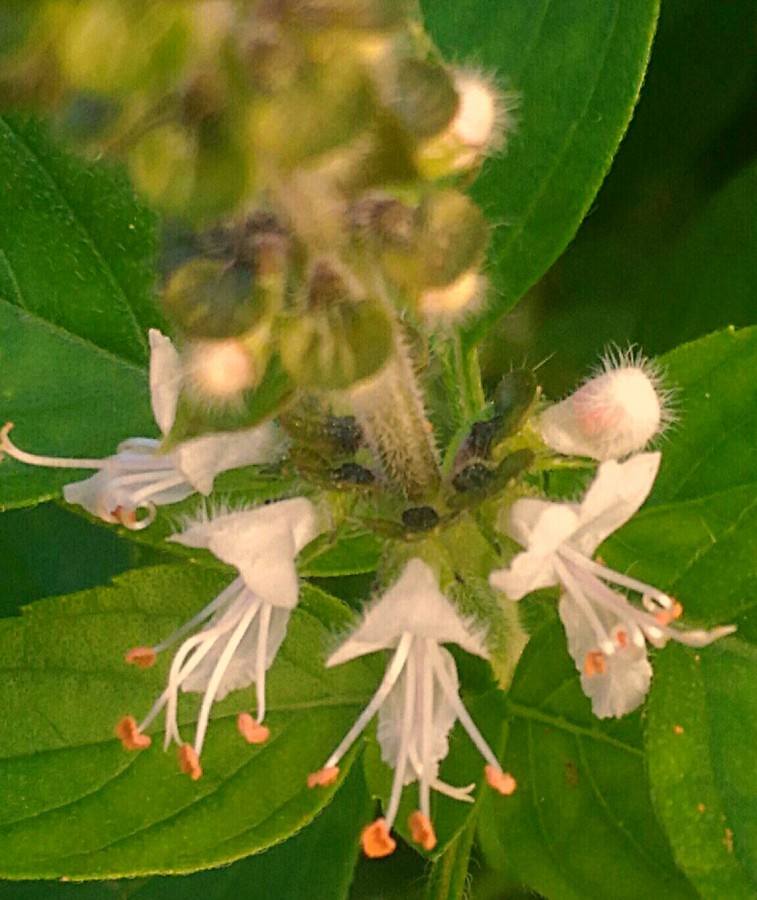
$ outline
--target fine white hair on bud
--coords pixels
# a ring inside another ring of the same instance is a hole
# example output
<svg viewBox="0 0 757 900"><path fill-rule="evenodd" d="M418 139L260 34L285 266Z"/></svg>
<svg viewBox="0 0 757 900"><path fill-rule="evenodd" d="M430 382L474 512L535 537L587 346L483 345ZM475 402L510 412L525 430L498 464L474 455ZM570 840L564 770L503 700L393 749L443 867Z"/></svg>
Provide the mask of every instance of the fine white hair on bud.
<svg viewBox="0 0 757 900"><path fill-rule="evenodd" d="M612 347L605 354L598 370L577 390L562 401L547 408L538 418L537 426L546 445L560 454L588 457L600 461L619 459L642 450L674 420L671 407L672 391L663 388L659 368L631 347L625 352Z"/></svg>
<svg viewBox="0 0 757 900"><path fill-rule="evenodd" d="M186 368L187 379L192 388L197 394L211 403L226 404L235 402L242 392L254 386L257 379L256 367L249 350L241 340L231 338L220 340L205 340L193 342L188 349Z"/></svg>
<svg viewBox="0 0 757 900"><path fill-rule="evenodd" d="M486 295L487 279L478 273L476 269L471 269L460 276L450 284L443 287L431 288L422 292L419 299L420 309L424 317L430 325L454 324L460 321L465 315L480 309Z"/></svg>
<svg viewBox="0 0 757 900"><path fill-rule="evenodd" d="M481 73L465 69L454 72L454 84L459 100L458 108L450 126L450 132L464 146L470 149L474 155L484 155L493 150L501 149L504 145L507 134L513 130L515 122L513 114L517 101L516 94L501 91L494 83L492 79Z"/></svg>

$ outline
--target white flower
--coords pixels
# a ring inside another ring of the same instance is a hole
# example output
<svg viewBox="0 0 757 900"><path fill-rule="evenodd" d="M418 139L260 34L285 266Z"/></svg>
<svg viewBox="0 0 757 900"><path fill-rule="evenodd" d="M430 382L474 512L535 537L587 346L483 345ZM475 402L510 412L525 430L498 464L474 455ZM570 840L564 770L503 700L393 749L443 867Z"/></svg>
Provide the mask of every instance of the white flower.
<svg viewBox="0 0 757 900"><path fill-rule="evenodd" d="M203 774L199 762L212 704L232 691L256 684L256 719L244 712L238 718L239 731L250 743L261 743L268 738L268 729L262 724L265 714L265 677L286 634L290 614L298 601L299 587L294 557L318 534L315 507L305 498L292 498L255 509L231 513L194 524L170 539L188 546L206 548L223 561L237 568L240 574L215 600L161 643L151 648L137 647L127 653L126 661L146 668L153 664L158 653L203 624L201 631L183 641L173 659L166 688L139 726L132 717L124 717L115 731L127 749L141 749L150 745L151 739L143 733L165 707L166 713L165 750L174 741L179 745L181 768L195 780ZM204 693L193 745L182 742L177 721L178 689L187 692Z"/></svg>
<svg viewBox="0 0 757 900"><path fill-rule="evenodd" d="M637 707L646 696L652 673L647 657L646 641L661 648L669 638L698 648L736 630L732 625L705 630L682 631L669 626L683 612L679 603L670 596L645 583L612 570L591 559L598 546L636 513L650 492L659 467L660 453L642 453L621 464L611 460L600 465L595 479L580 505L527 498L517 500L510 510L508 534L527 549L515 556L508 568L491 572L490 583L516 601L533 590L560 585L564 588L558 609L568 637L568 647L581 674L582 686L591 699L594 713L599 717L620 716ZM643 610L631 604L625 596L608 587L607 582L641 595Z"/></svg>
<svg viewBox="0 0 757 900"><path fill-rule="evenodd" d="M629 351L625 354L609 352L604 358L601 371L563 401L548 408L539 416L537 424L544 442L552 449L561 454L587 457L601 461L620 458L642 450L671 420L670 393L661 389L659 373L644 357Z"/></svg>
<svg viewBox="0 0 757 900"><path fill-rule="evenodd" d="M459 696L456 668L452 655L440 644L455 643L470 653L487 657L482 636L471 629L440 590L435 574L422 560L409 560L398 580L366 614L361 624L327 662L327 666L338 665L359 656L386 649L394 650L383 679L373 698L321 769L308 777L308 786L331 784L339 774L338 763L378 711L378 738L384 761L395 770L386 814L364 830L361 841L366 855L376 857L388 855L396 847L390 832L398 812L403 786L419 781L419 809L412 814L408 823L414 840L429 851L437 843L430 817L430 793L432 789L456 799L472 802L473 784L461 788L448 785L438 778L439 763L448 754L448 735L458 719L486 761L485 774L490 785L505 795L515 790L515 779L503 772L495 756L467 712Z"/></svg>
<svg viewBox="0 0 757 900"><path fill-rule="evenodd" d="M185 441L170 452L161 453L161 441L147 438L130 438L120 444L115 455L102 459L55 458L27 453L16 447L7 436L13 424L8 422L0 432L0 452L31 465L65 468L99 470L92 477L66 485L63 490L64 499L69 503L80 505L93 515L109 523L117 522L132 530L144 529L154 520L157 506L178 502L196 492L208 495L218 474L231 469L274 460L281 454L281 443L272 424L237 432L222 432ZM170 339L151 328L149 335L151 349L150 382L152 408L157 425L164 436L168 434L174 422L182 372L181 360Z"/></svg>

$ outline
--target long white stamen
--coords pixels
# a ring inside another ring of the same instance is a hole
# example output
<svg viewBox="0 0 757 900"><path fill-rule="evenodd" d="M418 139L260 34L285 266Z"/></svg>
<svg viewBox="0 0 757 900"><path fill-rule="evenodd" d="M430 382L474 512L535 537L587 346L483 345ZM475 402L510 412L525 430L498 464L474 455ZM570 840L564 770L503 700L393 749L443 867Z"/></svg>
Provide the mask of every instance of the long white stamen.
<svg viewBox="0 0 757 900"><path fill-rule="evenodd" d="M598 645L601 651L608 655L612 655L615 650L615 645L585 594L580 582L586 578L592 577L579 566L558 555L554 561L555 570L571 596L578 605L591 626L597 640Z"/></svg>
<svg viewBox="0 0 757 900"><path fill-rule="evenodd" d="M186 482L186 478L179 472L173 471L171 474L157 481L153 480L152 483L148 483L128 497L129 504L139 508L142 505L144 500L148 499L166 490L170 489ZM113 487L116 491L121 488L120 479L116 478L113 482Z"/></svg>
<svg viewBox="0 0 757 900"><path fill-rule="evenodd" d="M460 699L457 688L451 680L443 664L439 647L435 645L431 648L430 659L434 673L457 718L485 760L499 771L501 771L501 767L495 755L473 721L470 715Z"/></svg>
<svg viewBox="0 0 757 900"><path fill-rule="evenodd" d="M272 610L270 604L264 603L261 610L258 626L256 668L256 698L257 702L256 715L257 722L261 723L265 717L266 709L265 691L267 664L267 646Z"/></svg>
<svg viewBox="0 0 757 900"><path fill-rule="evenodd" d="M397 815L404 785L408 759L414 736L414 727L416 697L418 686L417 658L415 652L410 652L405 669L405 685L403 711L399 745L394 770L393 780L389 802L385 814L387 828L391 829Z"/></svg>
<svg viewBox="0 0 757 900"><path fill-rule="evenodd" d="M322 768L331 768L337 765L340 759L366 727L368 723L385 700L398 678L406 662L413 638L412 633L404 632L399 642L396 650L386 670L383 678L377 690L371 700Z"/></svg>
<svg viewBox="0 0 757 900"><path fill-rule="evenodd" d="M4 453L22 463L37 466L59 468L90 469L102 469L106 464L108 459L85 459L61 458L32 454L22 450L13 443L7 435L13 426L13 423L7 423L0 431L0 453Z"/></svg>
<svg viewBox="0 0 757 900"><path fill-rule="evenodd" d="M165 649L185 635L194 630L195 627L210 617L216 610L225 605L231 605L234 593L241 593L245 588L244 582L240 575L232 582L209 604L204 607L201 611L162 641L151 648L153 652L158 653Z"/></svg>
<svg viewBox="0 0 757 900"><path fill-rule="evenodd" d="M474 798L470 795L477 785L472 783L464 787L456 787L448 784L438 779L431 780L430 784L431 788L437 792L456 800L471 803L475 803Z"/></svg>
<svg viewBox="0 0 757 900"><path fill-rule="evenodd" d="M198 756L201 752L208 724L210 711L223 677L240 643L260 608L261 600L256 600L245 613L228 640L226 645L217 662L210 677L203 699L197 725L194 748Z"/></svg>
<svg viewBox="0 0 757 900"><path fill-rule="evenodd" d="M565 544L560 549L560 553L599 577L607 581L637 592L645 597L655 599L664 609L670 609L674 604L673 598L654 587L604 566L581 554Z"/></svg>
<svg viewBox="0 0 757 900"><path fill-rule="evenodd" d="M166 715L166 732L163 749L167 749L173 738L177 743L182 744L179 734L177 719L178 690L181 684L210 651L221 636L236 626L240 617L239 612L231 612L214 627L186 640L179 649L172 662L168 679L168 697ZM198 648L184 666L187 656L196 646Z"/></svg>
<svg viewBox="0 0 757 900"><path fill-rule="evenodd" d="M418 683L420 689L421 735L420 747L422 770L419 786L420 812L430 820L430 780L432 776L431 750L433 723L433 697L434 673L429 651L434 642L427 637L419 646L418 663L421 671Z"/></svg>

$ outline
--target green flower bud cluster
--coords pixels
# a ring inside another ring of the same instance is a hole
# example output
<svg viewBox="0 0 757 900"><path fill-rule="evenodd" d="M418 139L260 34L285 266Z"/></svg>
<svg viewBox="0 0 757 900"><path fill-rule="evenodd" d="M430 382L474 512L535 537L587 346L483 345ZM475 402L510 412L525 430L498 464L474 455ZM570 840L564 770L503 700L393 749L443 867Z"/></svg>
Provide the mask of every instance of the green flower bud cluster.
<svg viewBox="0 0 757 900"><path fill-rule="evenodd" d="M410 498L432 494L440 480L438 453L426 413L419 368L434 332L442 333L485 299L485 280L480 273L490 232L479 208L462 192L488 153L501 148L507 125L507 103L486 77L446 65L420 27L415 0L201 0L197 2L134 0L52 0L40 3L18 52L2 62L0 84L17 85L3 96L51 99L40 87L43 71L54 72L55 98L67 122L85 120L94 127L88 143L123 158L137 187L159 206L206 230L203 251L171 272L162 290L162 308L175 326L184 370L172 440L219 428L243 427L321 394L321 401L353 412L386 476Z"/></svg>

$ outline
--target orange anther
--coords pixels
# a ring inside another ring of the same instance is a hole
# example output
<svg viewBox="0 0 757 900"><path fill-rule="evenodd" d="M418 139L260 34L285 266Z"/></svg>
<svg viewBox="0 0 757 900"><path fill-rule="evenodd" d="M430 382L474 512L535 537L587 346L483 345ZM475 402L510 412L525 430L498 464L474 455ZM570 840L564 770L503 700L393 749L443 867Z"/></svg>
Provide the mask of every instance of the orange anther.
<svg viewBox="0 0 757 900"><path fill-rule="evenodd" d="M137 521L136 510L131 510L125 511L122 506L116 506L110 513L113 519L128 528L130 525L134 525Z"/></svg>
<svg viewBox="0 0 757 900"><path fill-rule="evenodd" d="M671 613L673 619L676 620L682 616L683 612L683 606L678 601L673 598L671 598L673 601L673 605Z"/></svg>
<svg viewBox="0 0 757 900"><path fill-rule="evenodd" d="M308 775L307 782L307 787L312 788L319 786L327 786L333 784L339 776L339 766L324 768Z"/></svg>
<svg viewBox="0 0 757 900"><path fill-rule="evenodd" d="M237 726L240 733L250 744L261 744L268 740L270 734L270 730L256 721L249 713L244 712L239 714L237 721Z"/></svg>
<svg viewBox="0 0 757 900"><path fill-rule="evenodd" d="M411 832L412 840L421 846L424 850L429 851L433 849L437 844L437 840L431 820L425 815L419 811L415 811L409 817L408 822L408 826Z"/></svg>
<svg viewBox="0 0 757 900"><path fill-rule="evenodd" d="M496 791L505 796L509 796L516 790L517 784L516 779L511 775L502 771L493 765L487 765L484 770L487 783Z"/></svg>
<svg viewBox="0 0 757 900"><path fill-rule="evenodd" d="M114 730L116 735L121 741L124 748L128 750L138 750L145 749L151 745L151 738L141 733L134 718L130 716L125 716L118 724Z"/></svg>
<svg viewBox="0 0 757 900"><path fill-rule="evenodd" d="M146 669L151 667L155 664L157 657L155 651L151 648L141 646L133 648L126 653L124 658L126 663L138 666L139 668Z"/></svg>
<svg viewBox="0 0 757 900"><path fill-rule="evenodd" d="M203 771L199 761L199 757L192 746L188 744L183 744L179 750L179 760L181 772L190 775L191 780L196 781L202 776Z"/></svg>
<svg viewBox="0 0 757 900"><path fill-rule="evenodd" d="M381 858L389 855L396 849L396 841L391 837L385 818L379 818L364 829L361 835L361 845L366 856L370 858Z"/></svg>
<svg viewBox="0 0 757 900"><path fill-rule="evenodd" d="M615 640L618 647L624 650L627 646L628 641L627 634L624 629L618 629L615 636Z"/></svg>
<svg viewBox="0 0 757 900"><path fill-rule="evenodd" d="M587 676L604 675L606 671L606 666L605 655L600 651L591 651L586 656L584 668L584 672Z"/></svg>
<svg viewBox="0 0 757 900"><path fill-rule="evenodd" d="M676 724L673 726L673 730L676 735L680 735L684 734L685 730L684 730L683 726L679 725L680 724Z"/></svg>

